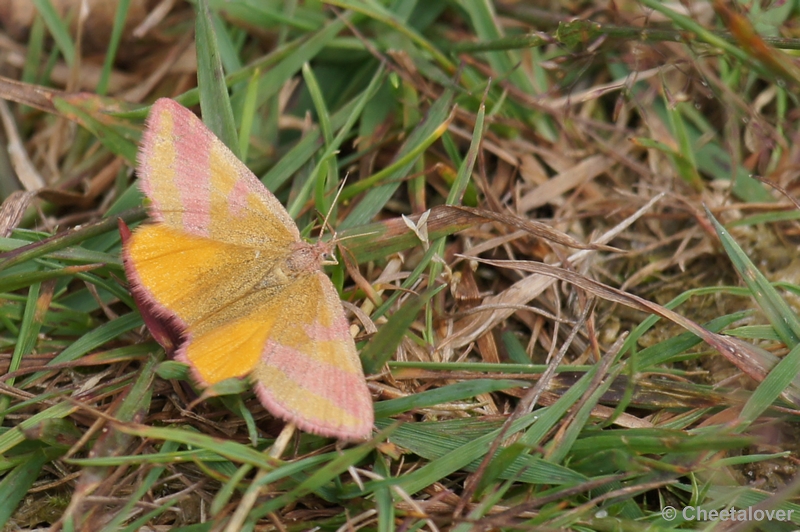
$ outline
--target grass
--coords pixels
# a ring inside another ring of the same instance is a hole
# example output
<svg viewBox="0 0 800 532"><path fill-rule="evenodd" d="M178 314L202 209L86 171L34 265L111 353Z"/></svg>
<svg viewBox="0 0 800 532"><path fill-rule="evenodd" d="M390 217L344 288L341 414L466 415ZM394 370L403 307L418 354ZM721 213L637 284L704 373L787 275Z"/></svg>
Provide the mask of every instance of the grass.
<svg viewBox="0 0 800 532"><path fill-rule="evenodd" d="M736 522L741 529L790 530L799 525L796 424L800 407L797 237L796 174L797 3L664 3L653 0L607 4L556 4L547 12L522 2L205 1L146 12L137 1L119 1L111 12L80 17L49 0L36 0L33 20L15 23L1 44L9 58L0 85L4 134L15 150L0 153L0 371L0 521L5 529L132 530L159 526L174 530L660 530L716 526L683 516L683 507L795 512L789 521ZM132 171L148 103L167 95L202 113L203 120L277 194L309 239L319 234L320 213L329 213L345 252L330 274L360 331L357 342L375 401L376 430L370 442L349 446L298 432L278 457L273 446L282 426L263 410L245 382L194 394L185 365L169 360L144 328L123 277L117 219L136 225L146 217ZM91 42L101 29L107 40L99 48ZM673 520L662 512L667 506L680 510Z"/></svg>

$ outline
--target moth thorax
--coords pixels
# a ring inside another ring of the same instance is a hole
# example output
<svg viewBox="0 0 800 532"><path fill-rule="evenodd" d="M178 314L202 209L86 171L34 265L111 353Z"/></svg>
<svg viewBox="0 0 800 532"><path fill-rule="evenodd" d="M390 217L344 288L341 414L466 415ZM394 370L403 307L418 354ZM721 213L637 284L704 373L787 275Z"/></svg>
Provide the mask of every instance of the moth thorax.
<svg viewBox="0 0 800 532"><path fill-rule="evenodd" d="M324 243L311 244L303 242L294 243L291 253L286 261L287 266L289 270L297 272L304 271L317 271L321 269L324 258L330 251L329 246Z"/></svg>

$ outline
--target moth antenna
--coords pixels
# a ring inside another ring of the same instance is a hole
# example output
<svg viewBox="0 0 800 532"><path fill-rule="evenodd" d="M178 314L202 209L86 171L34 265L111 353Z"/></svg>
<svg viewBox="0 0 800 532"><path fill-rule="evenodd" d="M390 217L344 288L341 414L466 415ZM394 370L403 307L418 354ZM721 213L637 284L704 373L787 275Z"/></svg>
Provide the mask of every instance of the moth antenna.
<svg viewBox="0 0 800 532"><path fill-rule="evenodd" d="M363 233L346 236L339 239L338 242L341 242L350 239L362 237L376 234L380 234L379 233L378 231L373 231L371 232Z"/></svg>
<svg viewBox="0 0 800 532"><path fill-rule="evenodd" d="M778 184L768 179L761 176L755 175L750 175L755 179L773 188L783 195L794 204L797 209L800 209L800 202L788 193L786 189Z"/></svg>
<svg viewBox="0 0 800 532"><path fill-rule="evenodd" d="M349 174L346 174L341 183L339 187L332 203L323 221L322 227L319 238L322 238L324 231L325 227L329 227L329 218L335 205L337 204L339 196L342 192L347 180ZM336 237L336 232L334 229L332 232L332 241L335 241Z"/></svg>

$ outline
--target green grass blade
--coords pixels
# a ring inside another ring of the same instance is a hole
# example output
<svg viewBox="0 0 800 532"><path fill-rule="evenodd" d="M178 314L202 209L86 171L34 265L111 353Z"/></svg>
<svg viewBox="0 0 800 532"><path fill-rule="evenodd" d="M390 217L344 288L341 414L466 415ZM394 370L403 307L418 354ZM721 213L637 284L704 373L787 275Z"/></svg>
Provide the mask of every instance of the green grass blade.
<svg viewBox="0 0 800 532"><path fill-rule="evenodd" d="M45 453L41 450L37 450L30 454L23 464L15 468L10 472L5 475L0 483L0 493L4 494L0 501L0 526L5 528L20 501L25 497L35 481L38 477L43 467L49 460Z"/></svg>
<svg viewBox="0 0 800 532"><path fill-rule="evenodd" d="M441 480L452 473L465 467L472 462L481 459L493 440L500 435L500 428L462 445L441 457L426 464L419 469L398 478L367 483L365 487L365 492L372 491L376 486L397 485L408 493L413 494ZM524 429L537 420L534 413L523 416L512 423L510 428L505 435L509 437Z"/></svg>
<svg viewBox="0 0 800 532"><path fill-rule="evenodd" d="M131 165L135 164L138 149L136 143L128 136L127 132L101 121L99 116L95 114L98 100L91 99L84 101L79 96L74 98L55 98L53 102L57 110L69 118L78 122L96 136L101 143L111 152L122 157Z"/></svg>
<svg viewBox="0 0 800 532"><path fill-rule="evenodd" d="M755 266L727 231L714 217L708 209L706 209L707 216L716 230L722 244L732 263L749 289L761 309L783 342L792 349L800 343L800 323L797 316L764 276Z"/></svg>
<svg viewBox="0 0 800 532"><path fill-rule="evenodd" d="M24 68L21 77L21 81L31 84L37 82L38 71L43 61L43 54L45 35L45 25L41 16L36 16L31 27L28 44Z"/></svg>
<svg viewBox="0 0 800 532"><path fill-rule="evenodd" d="M249 516L252 521L289 504L327 484L346 470L359 462L376 448L377 440L342 452L335 458L318 469L293 490L253 509Z"/></svg>
<svg viewBox="0 0 800 532"><path fill-rule="evenodd" d="M500 39L502 35L493 3L488 0L468 0L459 4L466 12L478 38L482 41L491 41ZM521 62L518 53L514 50L507 51L497 51L485 53L496 76L508 76L510 81L525 93L533 94L535 90L526 74L516 66Z"/></svg>
<svg viewBox="0 0 800 532"><path fill-rule="evenodd" d="M422 145L431 143L445 132L453 95L452 91L446 91L431 107L424 122L410 134L396 158L403 161L402 165L385 177L385 183L373 188L366 193L363 199L340 225L341 229L351 228L370 222L395 192L421 152L416 153ZM411 154L415 155L409 160L402 160L405 156Z"/></svg>
<svg viewBox="0 0 800 532"><path fill-rule="evenodd" d="M33 0L34 5L40 14L65 60L70 67L74 64L76 54L74 44L70 35L68 27L58 14L50 0Z"/></svg>
<svg viewBox="0 0 800 532"><path fill-rule="evenodd" d="M258 82L260 71L256 70L247 84L242 111L242 119L239 131L239 152L243 161L247 161L251 134L255 117L257 112L256 101Z"/></svg>
<svg viewBox="0 0 800 532"><path fill-rule="evenodd" d="M9 430L0 435L0 455L3 455L21 443L25 440L24 432L36 427L42 422L49 419L60 418L66 417L78 410L78 406L65 402L61 402L38 413L24 420Z"/></svg>
<svg viewBox="0 0 800 532"><path fill-rule="evenodd" d="M374 408L376 418L383 418L402 413L414 409L421 409L466 399L479 395L513 388L526 387L528 382L502 379L478 379L449 385L434 389L421 392L404 397L376 403Z"/></svg>
<svg viewBox="0 0 800 532"><path fill-rule="evenodd" d="M325 3L334 5L341 8L358 12L383 23L408 38L418 47L431 55L440 66L452 74L455 70L455 65L422 35L395 14L376 2L370 1L352 0L325 0Z"/></svg>
<svg viewBox="0 0 800 532"><path fill-rule="evenodd" d="M443 285L429 290L417 297L406 303L390 317L387 323L375 335L367 346L363 349L361 356L366 374L378 373L386 362L391 358L411 325L417 318L418 314L427 304L432 297L447 286Z"/></svg>
<svg viewBox="0 0 800 532"><path fill-rule="evenodd" d="M132 312L102 325L91 331L73 343L66 349L51 360L50 364L56 364L73 361L93 350L117 338L123 333L142 326L142 320L138 313ZM43 376L45 372L37 372L25 380L25 385Z"/></svg>
<svg viewBox="0 0 800 532"><path fill-rule="evenodd" d="M199 0L197 8L196 23L196 40L198 71L197 71L200 100L203 121L216 136L239 157L239 146L231 104L227 88L215 32L206 0Z"/></svg>
<svg viewBox="0 0 800 532"><path fill-rule="evenodd" d="M99 80L96 89L97 94L102 95L106 94L111 73L117 55L117 51L125 28L125 23L130 5L130 0L120 0L117 5L111 34Z"/></svg>
<svg viewBox="0 0 800 532"><path fill-rule="evenodd" d="M785 390L790 387L800 372L800 345L796 346L785 356L775 366L748 399L739 417L743 424L742 429L756 421L758 417L764 413Z"/></svg>

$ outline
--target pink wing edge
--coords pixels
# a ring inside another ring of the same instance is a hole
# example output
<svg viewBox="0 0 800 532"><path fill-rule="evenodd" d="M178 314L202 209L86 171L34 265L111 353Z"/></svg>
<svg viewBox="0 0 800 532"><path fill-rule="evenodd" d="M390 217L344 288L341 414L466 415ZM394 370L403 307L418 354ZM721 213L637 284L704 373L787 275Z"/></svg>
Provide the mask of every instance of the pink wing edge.
<svg viewBox="0 0 800 532"><path fill-rule="evenodd" d="M363 421L361 425L352 430L345 430L335 427L322 425L299 418L274 400L272 395L261 383L255 382L254 387L257 396L264 407L274 416L284 421L293 423L302 431L321 436L352 442L362 442L371 438L374 419L371 397L369 407L362 413L368 420ZM367 388L364 393L370 398Z"/></svg>
<svg viewBox="0 0 800 532"><path fill-rule="evenodd" d="M146 326L154 338L165 350L168 356L176 358L175 352L178 347L184 345L188 339L186 336L187 326L176 314L159 303L143 284L129 252L129 244L132 234L126 223L119 218L118 225L123 245L122 252L123 265L128 279L132 295Z"/></svg>
<svg viewBox="0 0 800 532"><path fill-rule="evenodd" d="M194 113L174 100L167 98L161 98L154 102L145 122L145 127L137 157L138 188L152 201L148 209L149 218L162 223L165 219L162 213L162 209L153 191L152 182L156 177L156 171L150 164L150 160L158 149L159 141L165 141L161 136L161 121L168 116L172 118L172 132L173 148L178 152L177 157L185 157L193 160L194 164L175 171L176 186L187 185L182 181L192 181L193 188L184 189L192 195L205 188L203 183L211 177L201 169L207 167L207 161L196 160L207 154L216 137ZM208 225L209 206L203 201L207 199L204 194L199 194L190 199L198 200L199 207L192 217L198 226ZM181 198L184 202L191 198Z"/></svg>
<svg viewBox="0 0 800 532"><path fill-rule="evenodd" d="M359 425L349 430L302 419L281 405L264 385L256 381L252 382L257 396L265 408L275 416L285 421L292 422L303 431L326 437L355 442L367 440L371 437L374 420L374 414L372 397L364 379L363 372L360 376L353 374L344 375L345 387L350 394L351 399L355 399L351 414L362 421ZM348 341L352 341L349 335L349 323L342 308L339 317L341 321L338 325L347 336ZM317 274L323 278L323 285L330 284L330 279L321 271ZM262 359L266 356L271 347L269 341L262 354ZM327 331L319 330L313 335L319 337L325 335ZM334 290L332 284L329 289ZM337 329L335 324L333 330ZM334 333L333 337L338 336ZM338 302L338 293L336 297Z"/></svg>
<svg viewBox="0 0 800 532"><path fill-rule="evenodd" d="M207 161L200 160L203 154L207 155L212 145L218 147L231 161L235 161L236 185L228 200L232 213L247 207L248 194L254 194L262 199L270 210L280 209L275 215L295 234L295 238L299 240L299 234L293 222L278 201L245 164L238 159L194 113L176 101L168 98L159 98L152 106L145 123L145 128L137 158L137 166L138 182L140 189L152 202L148 210L151 218L156 221L164 221L164 217L152 191L151 180L156 179L154 170L148 162L156 151L161 134L160 122L166 116L172 117L173 127L172 132L178 157L185 161L190 160L196 164L175 173L176 185L188 195L181 199L196 206L190 213L189 219L193 227L202 228L209 223L210 208L206 194L198 192L205 189L211 176L199 169L207 166ZM199 236L208 236L199 231Z"/></svg>
<svg viewBox="0 0 800 532"><path fill-rule="evenodd" d="M174 115L194 114L174 100L167 98L161 98L154 102L145 121L145 126L139 149L137 153L137 185L144 195L152 200L152 196L150 185L150 177L153 172L148 160L155 148L158 125L164 113L169 112ZM157 205L151 204L148 208L148 215L154 220L160 222L164 220Z"/></svg>

